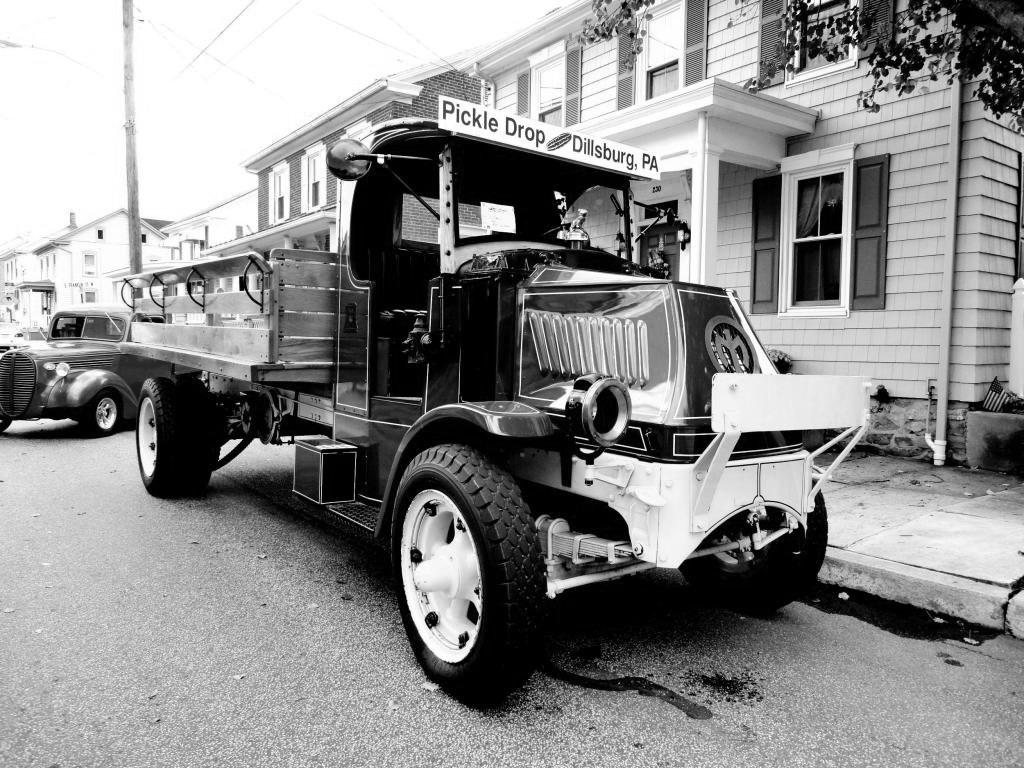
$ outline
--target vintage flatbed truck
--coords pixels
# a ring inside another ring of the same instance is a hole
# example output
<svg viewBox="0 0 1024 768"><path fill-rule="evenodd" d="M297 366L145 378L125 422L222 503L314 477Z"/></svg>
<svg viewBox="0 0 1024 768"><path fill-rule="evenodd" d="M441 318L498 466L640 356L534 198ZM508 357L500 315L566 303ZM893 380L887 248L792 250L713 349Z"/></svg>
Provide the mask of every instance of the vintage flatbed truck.
<svg viewBox="0 0 1024 768"><path fill-rule="evenodd" d="M733 291L660 279L636 262L629 214L617 216L622 256L590 246L580 209L585 202L614 197L616 211L628 210L630 179L657 176L657 158L619 145L505 115L441 97L438 121L400 121L380 126L367 146L344 138L329 150L329 169L338 179L336 251L281 250L199 262L127 278L123 298L137 311L163 314L167 321L132 328L134 351L173 364L174 376L149 380L142 386L137 433L138 464L144 485L156 497L202 493L212 473L254 440L295 444L294 488L324 517L366 528L391 547L404 625L425 673L468 701L499 696L521 682L539 662L546 602L568 589L657 568L679 568L696 588L713 590L740 609L774 611L816 576L824 556L828 525L820 487L864 432L870 383L859 377L777 375ZM834 439L812 454L802 446L802 429L838 430ZM437 223L436 243L409 236L413 213ZM846 445L826 470L813 464L823 450Z"/></svg>

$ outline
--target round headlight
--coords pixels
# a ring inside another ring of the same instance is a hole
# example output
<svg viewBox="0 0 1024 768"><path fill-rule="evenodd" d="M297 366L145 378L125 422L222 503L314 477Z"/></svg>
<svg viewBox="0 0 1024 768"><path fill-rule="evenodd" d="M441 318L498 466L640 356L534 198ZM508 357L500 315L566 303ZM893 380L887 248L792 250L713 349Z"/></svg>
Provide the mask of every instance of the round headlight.
<svg viewBox="0 0 1024 768"><path fill-rule="evenodd" d="M617 442L625 431L631 416L631 401L628 388L622 382L614 378L593 374L577 379L566 403L566 413L574 434L590 439L603 449Z"/></svg>
<svg viewBox="0 0 1024 768"><path fill-rule="evenodd" d="M56 364L57 363L51 362L53 361L44 363L43 368L48 371L52 371L56 369Z"/></svg>
<svg viewBox="0 0 1024 768"><path fill-rule="evenodd" d="M64 377L70 372L70 368L69 364L65 362L61 362L55 366L55 372L58 377Z"/></svg>

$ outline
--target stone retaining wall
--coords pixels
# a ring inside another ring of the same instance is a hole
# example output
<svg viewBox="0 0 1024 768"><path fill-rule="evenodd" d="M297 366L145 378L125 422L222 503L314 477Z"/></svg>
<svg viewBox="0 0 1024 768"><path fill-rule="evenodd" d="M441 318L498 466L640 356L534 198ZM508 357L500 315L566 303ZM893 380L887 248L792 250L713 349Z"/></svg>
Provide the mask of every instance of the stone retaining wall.
<svg viewBox="0 0 1024 768"><path fill-rule="evenodd" d="M925 431L935 432L935 406L926 400L913 398L893 398L886 403L871 399L871 422L867 433L860 443L862 447L876 450L881 453L913 458L928 458L931 453L924 440ZM966 462L967 403L951 402L947 415L947 463L960 464ZM928 420L929 408L932 418Z"/></svg>

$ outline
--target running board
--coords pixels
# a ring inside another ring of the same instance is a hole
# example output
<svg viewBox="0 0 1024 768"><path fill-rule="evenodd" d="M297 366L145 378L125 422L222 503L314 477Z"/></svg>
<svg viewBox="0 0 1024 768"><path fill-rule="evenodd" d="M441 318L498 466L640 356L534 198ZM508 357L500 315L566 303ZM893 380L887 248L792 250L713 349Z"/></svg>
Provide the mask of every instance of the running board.
<svg viewBox="0 0 1024 768"><path fill-rule="evenodd" d="M610 564L618 564L630 561L636 561L632 546L628 541L614 541L591 534L584 534L571 530L566 520L543 515L536 519L536 526L541 535L542 545L546 558L561 557L569 558L574 565L591 563L599 559L605 560Z"/></svg>
<svg viewBox="0 0 1024 768"><path fill-rule="evenodd" d="M326 505L326 509L335 516L368 531L375 531L380 508L359 502L346 503Z"/></svg>

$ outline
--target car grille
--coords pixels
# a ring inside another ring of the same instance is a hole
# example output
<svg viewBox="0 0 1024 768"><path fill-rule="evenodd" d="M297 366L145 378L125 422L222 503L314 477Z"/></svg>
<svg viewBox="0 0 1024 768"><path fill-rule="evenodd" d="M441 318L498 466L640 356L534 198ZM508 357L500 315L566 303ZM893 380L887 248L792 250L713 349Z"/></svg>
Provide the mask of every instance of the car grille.
<svg viewBox="0 0 1024 768"><path fill-rule="evenodd" d="M15 352L11 352L0 357L0 412L11 418L18 418L26 411L32 400L36 383L36 368L35 361L27 355Z"/></svg>
<svg viewBox="0 0 1024 768"><path fill-rule="evenodd" d="M69 366L71 370L110 369L114 368L114 356L106 353L87 353L83 354L77 354L72 358L67 360Z"/></svg>

